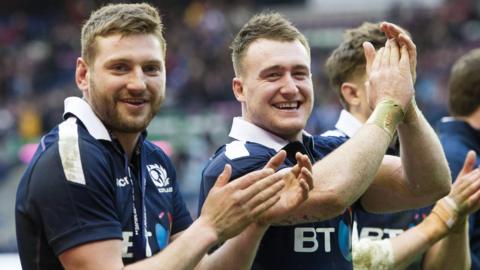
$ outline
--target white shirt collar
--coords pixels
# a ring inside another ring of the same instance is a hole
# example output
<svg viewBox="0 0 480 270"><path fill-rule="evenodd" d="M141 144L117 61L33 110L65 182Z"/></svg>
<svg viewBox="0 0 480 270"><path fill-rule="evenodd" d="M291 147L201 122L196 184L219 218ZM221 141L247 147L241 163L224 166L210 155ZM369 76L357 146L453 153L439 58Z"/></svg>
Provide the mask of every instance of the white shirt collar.
<svg viewBox="0 0 480 270"><path fill-rule="evenodd" d="M241 141L246 142L246 141L260 144L273 149L276 151L280 150L290 142L279 137L252 123L247 121L241 117L235 117L233 120L232 127L229 136L234 139ZM305 131L302 133L307 136L312 136Z"/></svg>
<svg viewBox="0 0 480 270"><path fill-rule="evenodd" d="M100 140L104 140L111 141L111 138L109 132L100 120L95 114L90 106L84 99L77 97L69 97L64 100L65 110L63 116L65 117L69 113L75 115L84 125L88 131L95 139Z"/></svg>
<svg viewBox="0 0 480 270"><path fill-rule="evenodd" d="M353 137L354 135L363 125L362 123L346 110L342 110L340 114L339 118L335 126L335 128L339 130L349 137Z"/></svg>
<svg viewBox="0 0 480 270"><path fill-rule="evenodd" d="M458 121L458 119L453 118L455 117L448 116L444 116L446 117L442 117L440 121L443 123L455 121Z"/></svg>

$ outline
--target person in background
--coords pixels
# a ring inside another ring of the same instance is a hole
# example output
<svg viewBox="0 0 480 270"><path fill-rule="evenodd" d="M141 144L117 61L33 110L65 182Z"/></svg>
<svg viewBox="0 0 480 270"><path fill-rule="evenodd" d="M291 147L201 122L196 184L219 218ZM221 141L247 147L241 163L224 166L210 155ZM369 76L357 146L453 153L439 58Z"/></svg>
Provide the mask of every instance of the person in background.
<svg viewBox="0 0 480 270"><path fill-rule="evenodd" d="M448 104L451 117L445 117L438 123L436 128L451 170L452 178L457 177L462 168L462 158L468 151L473 150L477 155L480 154L480 78L477 73L480 67L480 49L473 49L458 59L453 66L450 74L448 86ZM480 214L477 212L470 216L468 224L470 247L470 254L472 261L472 269L476 270L480 270ZM443 241L437 246L451 246L450 241ZM475 167L480 167L480 162L477 158ZM446 258L451 255L444 253L440 255ZM456 248L469 248L460 246ZM434 259L434 256L429 257Z"/></svg>
<svg viewBox="0 0 480 270"><path fill-rule="evenodd" d="M433 260L426 260L422 267L422 254L438 240L451 231L441 223L437 225L439 229L433 234L428 236L422 235L422 225L405 233L403 231L420 223L425 215L430 213L431 207L418 210L411 210L389 214L378 214L370 213L361 209L357 211L356 228L360 234L354 237L353 252L353 261L356 269L376 269L390 265L395 269L407 266L411 269L438 269L432 267ZM362 44L369 41L378 51L388 39L381 30L381 24L365 22L358 27L346 30L343 41L331 54L327 60L325 67L331 86L336 92L343 107L334 130L327 131L321 135L348 138L353 137L369 117L372 112L368 105L367 94L365 83L367 79L366 66ZM455 269L467 269L461 265L469 265L469 260L465 258L464 249L456 249L464 242L462 237L456 244L449 247L445 252L450 252L450 263L454 262ZM466 174L472 170L475 158L466 159L465 177L460 179L470 179L474 182L480 179L476 173ZM459 215L455 220L460 224L472 212L478 210L478 203L474 203L468 208L463 208ZM459 198L458 194L465 188L461 181L454 186L450 195L442 200L447 202L452 200L447 198ZM387 154L399 155L399 146L395 139L387 150ZM431 224L435 216L430 217L421 224ZM462 232L462 226L458 225L456 230ZM455 238L456 233L452 233L448 238ZM439 201L437 209L444 205ZM472 192L472 200L476 201ZM468 196L461 198L468 200ZM457 202L461 206L463 201ZM434 211L433 215L439 211Z"/></svg>

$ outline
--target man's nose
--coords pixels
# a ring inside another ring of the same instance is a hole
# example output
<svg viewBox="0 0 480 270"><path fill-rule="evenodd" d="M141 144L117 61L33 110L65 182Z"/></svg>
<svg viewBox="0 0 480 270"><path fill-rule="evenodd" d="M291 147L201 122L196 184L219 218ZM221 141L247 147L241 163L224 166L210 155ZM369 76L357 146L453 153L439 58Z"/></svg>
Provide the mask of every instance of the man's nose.
<svg viewBox="0 0 480 270"><path fill-rule="evenodd" d="M133 69L131 75L130 74L129 80L127 84L127 88L131 90L145 90L146 88L145 75L141 67L137 67Z"/></svg>
<svg viewBox="0 0 480 270"><path fill-rule="evenodd" d="M281 93L284 95L292 95L290 96L296 95L299 91L299 89L297 85L295 80L290 73L287 73L286 75L285 73L284 84L281 89Z"/></svg>

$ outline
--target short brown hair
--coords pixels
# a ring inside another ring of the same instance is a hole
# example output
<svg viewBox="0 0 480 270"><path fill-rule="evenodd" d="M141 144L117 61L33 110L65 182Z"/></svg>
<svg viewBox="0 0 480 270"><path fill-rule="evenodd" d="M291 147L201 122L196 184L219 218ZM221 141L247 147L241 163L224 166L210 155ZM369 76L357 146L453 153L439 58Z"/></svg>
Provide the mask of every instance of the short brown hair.
<svg viewBox="0 0 480 270"><path fill-rule="evenodd" d="M480 70L480 49L475 49L460 57L455 63L451 71L448 87L449 91L449 110L452 116L468 116L477 110L480 105L480 76L478 75Z"/></svg>
<svg viewBox="0 0 480 270"><path fill-rule="evenodd" d="M261 38L278 41L292 41L299 40L306 49L309 54L311 52L306 38L289 20L279 13L275 12L262 12L252 17L238 32L230 46L232 51L231 55L234 69L237 75L242 72L242 60L251 43Z"/></svg>
<svg viewBox="0 0 480 270"><path fill-rule="evenodd" d="M114 34L128 35L135 34L153 34L159 39L164 55L166 50L166 43L162 33L163 29L163 24L156 8L146 3L140 3L136 4L113 4L107 5L93 12L89 18L84 24L82 28L81 39L81 50L82 58L88 63L95 58L95 42L97 36L108 36Z"/></svg>
<svg viewBox="0 0 480 270"><path fill-rule="evenodd" d="M362 44L367 41L371 42L377 50L385 45L387 38L384 33L380 31L380 23L374 23L364 22L362 25L356 28L346 30L342 43L333 51L327 60L325 66L326 72L331 86L337 93L343 106L347 109L347 105L340 91L342 84L350 80L355 76L365 74L366 62Z"/></svg>

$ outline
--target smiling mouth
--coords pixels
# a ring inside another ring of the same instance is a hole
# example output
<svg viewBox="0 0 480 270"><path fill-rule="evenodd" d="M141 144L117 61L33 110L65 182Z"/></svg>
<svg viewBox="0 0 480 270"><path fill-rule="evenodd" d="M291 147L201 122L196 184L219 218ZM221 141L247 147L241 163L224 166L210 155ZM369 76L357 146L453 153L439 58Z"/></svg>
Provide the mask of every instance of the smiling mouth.
<svg viewBox="0 0 480 270"><path fill-rule="evenodd" d="M276 108L282 110L297 110L300 106L300 102L285 102L281 103L277 103L273 105Z"/></svg>
<svg viewBox="0 0 480 270"><path fill-rule="evenodd" d="M136 106L142 105L148 102L147 101L146 99L141 99L132 98L128 99L122 99L121 102Z"/></svg>

